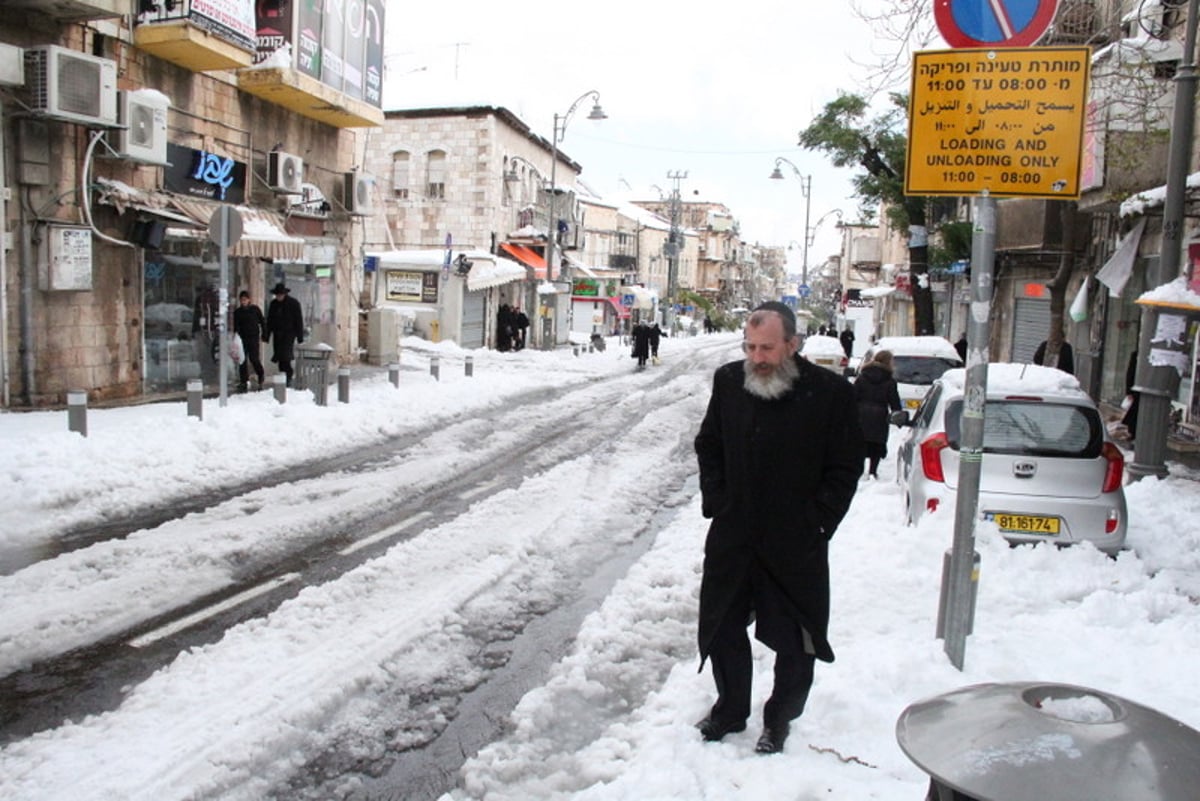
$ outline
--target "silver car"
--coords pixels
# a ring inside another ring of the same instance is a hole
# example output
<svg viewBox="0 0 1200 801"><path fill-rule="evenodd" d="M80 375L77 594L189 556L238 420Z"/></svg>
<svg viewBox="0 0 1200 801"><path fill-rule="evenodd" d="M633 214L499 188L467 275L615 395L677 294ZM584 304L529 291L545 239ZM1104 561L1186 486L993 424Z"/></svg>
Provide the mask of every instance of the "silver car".
<svg viewBox="0 0 1200 801"><path fill-rule="evenodd" d="M978 511L983 518L995 522L1006 539L1013 543L1047 542L1062 545L1087 541L1111 555L1124 547L1127 525L1127 508L1123 488L1124 456L1108 436L1099 410L1073 376L1055 369L1030 365L995 363L989 365L984 421L984 440ZM898 450L897 479L904 489L907 519L911 523L957 499L960 429L966 370L954 368L935 381L910 421L906 411L894 413L891 420L907 429Z"/></svg>

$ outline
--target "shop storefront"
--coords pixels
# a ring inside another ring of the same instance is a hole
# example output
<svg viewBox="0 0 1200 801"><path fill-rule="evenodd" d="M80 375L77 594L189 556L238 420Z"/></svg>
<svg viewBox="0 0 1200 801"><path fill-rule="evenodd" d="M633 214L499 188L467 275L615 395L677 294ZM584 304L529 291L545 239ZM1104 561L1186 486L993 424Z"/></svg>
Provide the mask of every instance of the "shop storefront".
<svg viewBox="0 0 1200 801"><path fill-rule="evenodd" d="M611 335L620 331L622 320L629 318L629 309L620 303L620 280L615 278L584 277L572 280L572 321L571 330L577 333Z"/></svg>
<svg viewBox="0 0 1200 801"><path fill-rule="evenodd" d="M145 221L140 243L144 250L143 270L145 391L156 392L185 389L187 379L200 378L209 389L219 384L219 331L222 312L229 314L240 290L249 291L253 302L266 311L271 286L283 280L305 309L305 321L315 337L335 332L333 269L337 249L318 240L312 241L286 233L282 215L266 209L240 205L245 196L246 164L197 150L170 145L172 166L164 169L164 189L155 200L167 206L154 208L152 220ZM208 222L223 203L233 204L242 220L242 237L227 253L230 285L220 286L221 267L218 247L208 238ZM269 353L264 362L270 371Z"/></svg>
<svg viewBox="0 0 1200 801"><path fill-rule="evenodd" d="M527 272L525 267L511 260L483 251L410 250L367 252L365 269L374 274L373 306L400 316L397 330L403 334L414 334L434 342L450 340L465 348L495 347L497 336L495 324L502 307L519 307Z"/></svg>

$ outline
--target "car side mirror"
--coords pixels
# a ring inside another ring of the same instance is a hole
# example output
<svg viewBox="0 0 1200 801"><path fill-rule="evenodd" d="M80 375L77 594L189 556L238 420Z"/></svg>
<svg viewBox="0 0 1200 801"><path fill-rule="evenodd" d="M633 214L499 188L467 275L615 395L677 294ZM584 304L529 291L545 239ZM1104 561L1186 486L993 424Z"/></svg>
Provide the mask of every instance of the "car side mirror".
<svg viewBox="0 0 1200 801"><path fill-rule="evenodd" d="M898 410L890 414L889 419L890 424L900 427L907 427L912 425L909 415L907 410Z"/></svg>

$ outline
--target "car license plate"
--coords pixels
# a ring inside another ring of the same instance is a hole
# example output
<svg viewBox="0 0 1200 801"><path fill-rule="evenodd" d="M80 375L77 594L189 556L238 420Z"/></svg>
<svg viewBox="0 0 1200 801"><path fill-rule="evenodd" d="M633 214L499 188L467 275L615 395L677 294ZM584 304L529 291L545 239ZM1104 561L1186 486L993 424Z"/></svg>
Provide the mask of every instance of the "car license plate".
<svg viewBox="0 0 1200 801"><path fill-rule="evenodd" d="M1057 535L1060 531L1060 518L1051 516L1029 515L1006 513L988 513L985 517L989 520L994 521L1003 533L1023 533Z"/></svg>
<svg viewBox="0 0 1200 801"><path fill-rule="evenodd" d="M921 400L919 399L906 399L905 404L906 408L914 409L920 406Z"/></svg>

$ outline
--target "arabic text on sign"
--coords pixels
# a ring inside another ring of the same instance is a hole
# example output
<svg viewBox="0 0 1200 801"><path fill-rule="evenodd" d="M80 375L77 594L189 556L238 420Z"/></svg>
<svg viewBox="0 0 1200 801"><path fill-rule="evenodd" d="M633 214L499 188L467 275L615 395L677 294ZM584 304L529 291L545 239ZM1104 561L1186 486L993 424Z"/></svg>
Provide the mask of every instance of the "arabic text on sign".
<svg viewBox="0 0 1200 801"><path fill-rule="evenodd" d="M910 144L906 174L905 192L917 195L967 195L985 192L999 196L1077 197L1079 193L1079 168L1089 61L1087 48L1013 48L998 50L929 51L915 54L910 112Z"/></svg>

